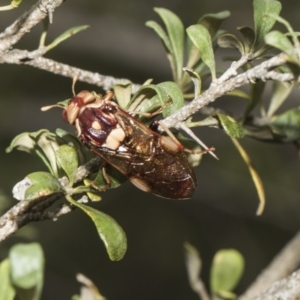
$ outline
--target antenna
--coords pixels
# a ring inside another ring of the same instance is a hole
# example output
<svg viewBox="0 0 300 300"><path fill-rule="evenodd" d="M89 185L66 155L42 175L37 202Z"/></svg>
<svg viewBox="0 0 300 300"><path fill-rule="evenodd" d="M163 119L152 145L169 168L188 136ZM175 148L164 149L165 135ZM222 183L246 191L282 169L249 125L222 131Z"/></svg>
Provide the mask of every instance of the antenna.
<svg viewBox="0 0 300 300"><path fill-rule="evenodd" d="M77 81L79 76L78 75L77 73L76 75L74 75L72 83L72 92L74 97L76 95L75 90L75 85Z"/></svg>

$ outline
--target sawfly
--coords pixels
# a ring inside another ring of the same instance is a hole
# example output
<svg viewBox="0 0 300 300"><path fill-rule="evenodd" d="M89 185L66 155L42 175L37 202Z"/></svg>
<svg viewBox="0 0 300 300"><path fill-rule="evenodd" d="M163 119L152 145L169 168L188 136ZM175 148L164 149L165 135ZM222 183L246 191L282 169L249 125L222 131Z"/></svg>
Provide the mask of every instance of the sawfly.
<svg viewBox="0 0 300 300"><path fill-rule="evenodd" d="M66 122L76 127L78 136L83 144L98 156L105 162L127 177L135 186L144 191L164 198L175 199L186 199L191 198L197 185L196 178L184 152L184 147L180 142L169 137L162 135L151 128L146 126L132 115L119 107L117 103L113 101L113 92L108 92L104 97L88 91L82 91L78 94L72 97L63 111L63 117Z"/></svg>

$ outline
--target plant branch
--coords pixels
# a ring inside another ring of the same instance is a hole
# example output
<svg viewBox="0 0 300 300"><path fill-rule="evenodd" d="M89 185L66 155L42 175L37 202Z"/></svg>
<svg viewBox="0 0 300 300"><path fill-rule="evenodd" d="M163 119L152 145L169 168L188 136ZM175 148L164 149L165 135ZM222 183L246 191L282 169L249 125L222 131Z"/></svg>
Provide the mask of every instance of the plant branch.
<svg viewBox="0 0 300 300"><path fill-rule="evenodd" d="M286 62L284 54L280 54L245 72L224 82L211 84L210 88L198 97L193 100L192 102L165 119L161 121L165 127L179 127L182 122L206 105L236 88L259 79L264 80L269 76L269 71L274 78L274 71L269 70L281 65ZM30 215L30 211L35 207L34 203L23 201L13 208L2 217L0 219L0 241L4 239L29 222L45 219L45 214L41 214L42 209L37 210L40 214ZM91 80L92 83L99 82L102 87L111 88L117 79L86 71L55 62L51 60L40 57L38 57L24 63L31 64L51 71L57 74L73 77L75 74L85 81ZM15 50L15 57L22 57L23 53L20 54L19 50ZM52 206L52 200L47 203L46 207ZM288 81L290 81L292 77L287 77Z"/></svg>
<svg viewBox="0 0 300 300"><path fill-rule="evenodd" d="M69 210L61 208L57 209L53 212L45 212L46 209L50 207L53 203L57 201L63 197L62 193L52 195L48 196L31 201L21 201L0 217L0 242L4 240L8 237L13 234L19 229L29 223L34 221L38 221L47 220L55 218L55 219L62 215L72 211L72 209ZM99 158L95 158L83 166L79 167L77 170L75 182L78 182L92 173L99 169L101 162Z"/></svg>
<svg viewBox="0 0 300 300"><path fill-rule="evenodd" d="M281 280L275 282L270 286L268 290L263 293L260 294L253 298L250 299L255 300L296 300L300 299L300 270L298 270L288 277Z"/></svg>
<svg viewBox="0 0 300 300"><path fill-rule="evenodd" d="M71 66L46 58L42 57L46 50L46 48L40 48L31 52L24 50L14 49L0 56L0 63L19 64L23 64L32 66L49 72L55 74L71 78L73 79L75 75L78 80L92 84L101 87L105 90L111 90L115 84L124 84L129 82L129 79L121 79L110 76L102 75L98 73L85 70ZM132 92L134 93L140 88L140 84L132 84Z"/></svg>
<svg viewBox="0 0 300 300"><path fill-rule="evenodd" d="M179 110L170 116L161 121L163 125L169 128L173 127L177 128L179 124L194 114L198 111L203 107L214 101L218 98L237 88L246 84L254 82L258 80L265 80L270 77L269 72L272 72L271 76L274 76L274 71L270 71L279 66L283 65L286 61L286 57L283 53L278 55L268 60L263 62L259 65L245 72L227 80L227 81L219 83L219 82L212 83L206 91ZM291 81L291 75L284 79L288 80L286 81Z"/></svg>
<svg viewBox="0 0 300 300"><path fill-rule="evenodd" d="M288 276L300 266L300 230L295 236L281 251L273 260L266 269L262 271L262 272L246 291L244 294L239 297L239 300L248 300L252 299L257 295L265 292L274 282L282 279ZM298 285L300 285L300 270L297 270ZM300 286L298 286L298 295L300 298ZM266 299L264 298L256 298L259 299ZM287 298L290 299L297 299L295 298Z"/></svg>
<svg viewBox="0 0 300 300"><path fill-rule="evenodd" d="M36 4L32 6L30 10L26 12L11 25L5 29L5 31L0 34L0 57L6 52L14 45L27 33L36 25L42 21L48 14L51 19L54 9L62 4L63 0L39 0Z"/></svg>
<svg viewBox="0 0 300 300"><path fill-rule="evenodd" d="M60 63L53 60L42 57L38 57L38 58L25 62L25 64L38 68L45 70L52 73L57 74L71 78L74 78L75 75L78 76L78 80L92 84L101 87L105 90L111 90L115 84L124 84L130 81L127 79L121 79L110 76L106 76L95 72L92 72L78 68L70 66L66 64ZM132 84L132 90L134 94L139 88L141 86L138 84Z"/></svg>

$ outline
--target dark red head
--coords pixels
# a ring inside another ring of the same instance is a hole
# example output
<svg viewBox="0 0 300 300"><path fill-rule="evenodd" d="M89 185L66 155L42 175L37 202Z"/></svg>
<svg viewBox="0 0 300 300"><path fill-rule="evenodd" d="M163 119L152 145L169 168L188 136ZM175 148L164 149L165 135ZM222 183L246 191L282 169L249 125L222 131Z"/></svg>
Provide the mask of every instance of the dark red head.
<svg viewBox="0 0 300 300"><path fill-rule="evenodd" d="M88 104L93 103L96 99L96 98L95 94L85 90L83 91L82 91L71 99L68 103L62 114L63 119L68 123L70 124L74 124L79 115L82 108Z"/></svg>

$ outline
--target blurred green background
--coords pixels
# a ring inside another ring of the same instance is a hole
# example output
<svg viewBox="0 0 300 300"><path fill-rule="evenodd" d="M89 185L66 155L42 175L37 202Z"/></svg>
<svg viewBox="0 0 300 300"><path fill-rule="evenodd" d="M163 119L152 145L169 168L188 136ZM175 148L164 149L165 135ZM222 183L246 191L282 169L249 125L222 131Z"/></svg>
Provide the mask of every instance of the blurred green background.
<svg viewBox="0 0 300 300"><path fill-rule="evenodd" d="M200 251L204 266L202 273L206 283L212 257L219 248L237 248L246 258L246 272L237 292L241 292L268 263L300 227L299 174L299 164L297 151L293 146L268 144L245 138L242 143L252 158L265 184L267 203L263 217L254 216L259 201L248 171L240 156L229 139L220 131L213 129L202 129L197 131L198 136L209 146L214 146L220 161L215 160L207 154L199 167L195 169L198 181L198 190L190 201L170 201L144 193L128 182L118 189L105 192L102 201L94 206L115 218L124 229L128 237L128 252L121 262L110 262L91 222L82 212L76 211L53 222L48 221L30 225L0 245L0 259L6 257L9 247L19 241L39 241L45 250L46 260L46 278L43 299L68 299L80 289L74 275L80 271L93 280L100 290L109 300L120 299L174 299L198 299L197 295L190 289L184 264L183 243L187 240ZM129 1L74 0L65 2L54 14L54 21L50 28L48 39L50 41L65 30L74 26L89 24L91 28L71 38L47 54L49 58L84 69L116 77L128 78L137 83L142 83L149 78L153 78L155 84L172 78L163 47L153 31L144 25L147 20L160 20L153 10L155 6L168 8L177 14L186 26L193 25L203 14L229 10L232 14L222 27L234 33L237 26L248 25L253 27L252 14L252 1L226 0L222 1L176 0ZM39 159L20 152L5 154L5 149L16 135L25 131L36 131L42 128L53 130L59 127L75 131L62 122L59 109L42 113L39 108L71 97L71 79L56 75L27 66L0 65L0 169L0 212L4 211L16 203L11 194L12 187L29 173L46 169ZM282 16L290 21L295 30L299 30L299 16L300 2L282 1L283 7ZM2 31L35 2L25 0L18 9L0 13L0 26ZM42 25L36 27L17 44L16 48L32 50L37 48ZM247 104L242 100L225 97L217 100L215 104L229 111L238 111ZM221 56L230 56L238 54L227 50L218 50L218 67L225 67L229 64L221 60ZM75 89L100 90L94 86L78 82ZM294 91L287 105L296 106L298 102L298 92Z"/></svg>

